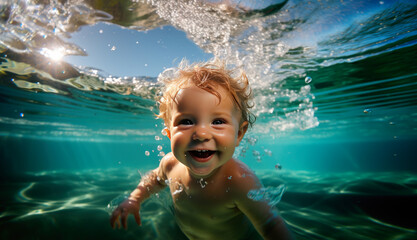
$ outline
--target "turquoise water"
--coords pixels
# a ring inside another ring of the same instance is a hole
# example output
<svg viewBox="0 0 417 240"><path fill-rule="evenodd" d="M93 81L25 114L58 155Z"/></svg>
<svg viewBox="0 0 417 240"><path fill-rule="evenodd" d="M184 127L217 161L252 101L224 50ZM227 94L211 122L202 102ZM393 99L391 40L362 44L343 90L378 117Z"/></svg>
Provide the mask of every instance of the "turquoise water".
<svg viewBox="0 0 417 240"><path fill-rule="evenodd" d="M415 57L417 53L417 1L295 1L231 2L228 7L212 1L110 1L87 1L70 4L52 1L48 3L10 1L0 3L0 239L135 239L185 239L173 219L167 197L153 197L142 208L143 227L136 227L132 217L128 231L111 229L106 207L112 200L134 188L143 173L157 166L162 155L170 151L168 139L160 133L164 124L153 115L157 112L156 100L161 87L156 74L130 73L120 77L108 73L113 69L95 69L97 63L91 55L81 65L75 56L56 61L47 50L49 46L62 46L61 55L87 55L92 53L78 45L83 44L82 35L110 27L116 31L147 32L142 41L150 41L154 30L167 34L184 35L204 53L203 58L215 56L246 69L253 89L257 121L235 154L255 171L266 187L275 188L285 183L286 190L277 206L297 239L414 239L417 225L409 219L416 215L417 167L415 160L417 153L417 67ZM128 53L122 53L126 61L114 60L113 65L128 65L133 61ZM152 53L135 57L152 65ZM103 36L90 42L113 42L112 36ZM122 46L111 43L108 49L113 52L122 51Z"/></svg>

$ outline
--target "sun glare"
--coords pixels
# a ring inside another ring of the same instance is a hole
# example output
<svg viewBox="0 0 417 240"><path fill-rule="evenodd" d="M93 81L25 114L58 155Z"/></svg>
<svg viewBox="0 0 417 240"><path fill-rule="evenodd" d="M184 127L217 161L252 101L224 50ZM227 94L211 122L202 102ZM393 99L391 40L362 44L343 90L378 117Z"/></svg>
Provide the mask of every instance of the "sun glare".
<svg viewBox="0 0 417 240"><path fill-rule="evenodd" d="M41 51L41 52L43 55L55 61L59 61L64 57L65 53L65 49L61 47L59 48L52 49L44 48Z"/></svg>

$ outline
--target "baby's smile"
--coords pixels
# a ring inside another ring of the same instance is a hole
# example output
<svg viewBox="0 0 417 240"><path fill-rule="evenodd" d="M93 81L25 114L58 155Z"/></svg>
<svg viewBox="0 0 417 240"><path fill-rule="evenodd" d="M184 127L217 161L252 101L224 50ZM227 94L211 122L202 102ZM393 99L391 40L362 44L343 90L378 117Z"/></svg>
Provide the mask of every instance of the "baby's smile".
<svg viewBox="0 0 417 240"><path fill-rule="evenodd" d="M207 150L190 150L192 151L188 151L188 152L192 158L198 162L205 162L209 161L216 152L217 151Z"/></svg>

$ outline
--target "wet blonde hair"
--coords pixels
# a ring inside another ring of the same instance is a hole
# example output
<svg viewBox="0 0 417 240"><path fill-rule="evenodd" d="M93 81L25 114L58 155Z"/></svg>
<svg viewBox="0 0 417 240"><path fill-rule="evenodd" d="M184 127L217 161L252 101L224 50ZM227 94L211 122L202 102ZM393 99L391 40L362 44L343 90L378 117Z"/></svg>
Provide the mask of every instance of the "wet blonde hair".
<svg viewBox="0 0 417 240"><path fill-rule="evenodd" d="M239 109L241 113L241 118L240 125L245 121L247 121L251 127L255 121L256 117L248 110L253 107L250 101L252 98L252 94L246 74L242 71L239 76L233 77L236 71L226 69L225 62L218 60L214 60L206 63L197 63L189 66L186 61L182 61L179 65L178 69L168 69L158 76L158 80L164 82L165 86L163 95L159 101L159 113L156 117L163 119L167 127L171 120L171 109L179 90L192 86L198 87L216 96L221 102L221 96L217 89L219 85L224 88L230 95L234 103Z"/></svg>

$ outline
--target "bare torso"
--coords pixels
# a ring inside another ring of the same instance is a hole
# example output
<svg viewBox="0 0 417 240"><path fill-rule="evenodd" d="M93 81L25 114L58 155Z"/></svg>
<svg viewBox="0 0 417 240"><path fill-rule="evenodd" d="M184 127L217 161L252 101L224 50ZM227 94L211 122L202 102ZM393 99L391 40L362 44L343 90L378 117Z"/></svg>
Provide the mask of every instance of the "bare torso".
<svg viewBox="0 0 417 240"><path fill-rule="evenodd" d="M241 174L235 170L229 169L240 169L233 166L227 166L232 164L235 165L240 163L230 159L230 161L218 169L216 173L205 179L201 178L199 179L189 175L185 166L178 162L173 162L166 173L166 176L169 181L170 191L173 199L174 211L177 222L184 233L191 239L244 239L248 238L248 234L257 234L247 217L238 209L235 202L236 196L236 181L238 181ZM243 172L246 168L240 168Z"/></svg>

